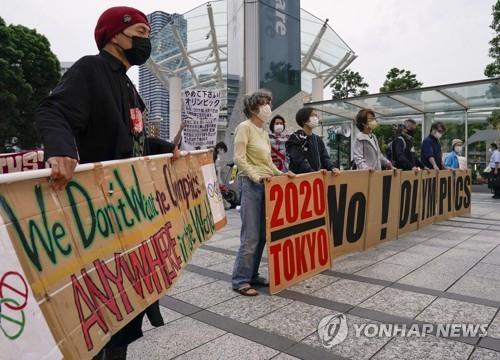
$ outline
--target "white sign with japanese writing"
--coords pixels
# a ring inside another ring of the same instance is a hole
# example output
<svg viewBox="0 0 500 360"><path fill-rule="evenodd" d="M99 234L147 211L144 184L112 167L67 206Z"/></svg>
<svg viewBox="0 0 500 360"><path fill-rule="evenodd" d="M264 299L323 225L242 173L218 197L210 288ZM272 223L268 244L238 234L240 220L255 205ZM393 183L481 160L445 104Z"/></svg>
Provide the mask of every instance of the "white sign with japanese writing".
<svg viewBox="0 0 500 360"><path fill-rule="evenodd" d="M217 125L221 103L222 91L216 90L209 90L194 89L183 91L183 98L182 119L186 125L183 131L183 142L187 147L197 149L203 149L215 146L217 135Z"/></svg>

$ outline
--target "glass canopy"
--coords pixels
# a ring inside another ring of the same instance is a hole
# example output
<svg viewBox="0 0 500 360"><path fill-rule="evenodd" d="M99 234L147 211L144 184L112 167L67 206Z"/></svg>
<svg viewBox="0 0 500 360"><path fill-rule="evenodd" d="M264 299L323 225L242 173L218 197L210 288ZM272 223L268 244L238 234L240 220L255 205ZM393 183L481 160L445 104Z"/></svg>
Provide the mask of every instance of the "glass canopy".
<svg viewBox="0 0 500 360"><path fill-rule="evenodd" d="M220 0L207 2L184 14L173 14L169 23L152 38L152 54L147 66L163 84L168 85L168 79L173 76L181 77L183 88L203 87L223 89L227 89L227 43L227 0ZM301 32L302 90L308 93L312 92L312 79L316 77L323 77L325 87L356 58L355 54L328 24L328 20L322 20L311 14L305 10L301 9Z"/></svg>
<svg viewBox="0 0 500 360"><path fill-rule="evenodd" d="M336 100L332 100L310 103L306 105L323 112L323 125L327 125L354 120L359 109L366 108L373 110L381 123L390 123L405 117L411 117L418 118L430 113L434 114L436 119L460 116L459 113L468 112L468 122L483 121L490 115L493 110L500 108L500 78L494 78L469 82L452 84L401 91L382 93Z"/></svg>

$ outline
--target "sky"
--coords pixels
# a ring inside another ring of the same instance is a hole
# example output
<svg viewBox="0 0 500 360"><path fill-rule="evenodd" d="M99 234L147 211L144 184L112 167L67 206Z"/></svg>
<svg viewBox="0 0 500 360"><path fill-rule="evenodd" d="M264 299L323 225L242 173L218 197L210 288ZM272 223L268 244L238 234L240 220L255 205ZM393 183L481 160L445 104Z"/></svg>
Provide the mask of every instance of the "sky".
<svg viewBox="0 0 500 360"><path fill-rule="evenodd" d="M301 2L301 7L323 19L328 17L330 25L358 56L349 68L360 73L368 84L370 93L378 92L389 69L393 67L403 68L416 74L418 80L429 86L482 79L484 68L491 60L488 56L489 41L495 33L489 27L492 20L491 9L495 0L312 0ZM0 0L0 16L9 24L19 24L35 29L50 40L52 50L61 61L74 61L85 55L97 53L93 32L98 17L108 7L122 5L133 6L147 13L157 10L173 13L183 13L203 3L203 0L162 1L156 0L82 0ZM131 70L130 76L136 81L138 72Z"/></svg>

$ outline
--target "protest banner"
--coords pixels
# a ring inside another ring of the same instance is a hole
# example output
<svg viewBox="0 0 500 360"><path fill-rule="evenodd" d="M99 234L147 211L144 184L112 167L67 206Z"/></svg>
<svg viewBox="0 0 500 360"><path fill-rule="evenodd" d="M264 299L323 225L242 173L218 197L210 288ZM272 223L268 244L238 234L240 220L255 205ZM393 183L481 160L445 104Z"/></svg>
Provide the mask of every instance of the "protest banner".
<svg viewBox="0 0 500 360"><path fill-rule="evenodd" d="M448 219L452 215L454 202L453 193L453 170L442 170L438 172L437 195L437 209L436 213L435 222L442 221Z"/></svg>
<svg viewBox="0 0 500 360"><path fill-rule="evenodd" d="M13 153L0 154L0 174L3 174L31 170L42 169L46 167L44 160L44 154L43 150L33 150L29 151L25 151Z"/></svg>
<svg viewBox="0 0 500 360"><path fill-rule="evenodd" d="M454 181L453 192L454 200L453 217L459 216L471 213L471 185L472 183L471 170L454 170Z"/></svg>
<svg viewBox="0 0 500 360"><path fill-rule="evenodd" d="M401 172L389 170L387 171L379 171L370 173L368 208L367 224L367 230L364 249L368 248L397 238L399 219L400 193Z"/></svg>
<svg viewBox="0 0 500 360"><path fill-rule="evenodd" d="M78 166L74 177L63 191L53 191L46 180L51 171L43 170L0 176L0 246L18 262L3 262L0 266L0 316L3 333L6 317L16 320L7 329L10 337L1 337L2 358L13 359L19 356L19 347L33 352L33 358L58 358L85 359L92 358L114 334L151 304L167 293L196 249L212 236L216 228L200 164L210 165L202 153L194 153L172 162L170 154ZM219 222L225 224L225 215ZM42 347L40 337L44 338Z"/></svg>
<svg viewBox="0 0 500 360"><path fill-rule="evenodd" d="M326 193L329 220L330 232L333 244L332 249L332 259L351 252L363 250L366 231L366 224L369 178L369 170L363 170L361 171L343 171L339 176L328 176L325 184L327 188Z"/></svg>
<svg viewBox="0 0 500 360"><path fill-rule="evenodd" d="M303 174L294 179L283 176L273 177L266 187L266 230L269 255L269 276L271 287L271 293L279 292L296 283L317 274L320 270L295 273L296 269L303 269L310 264L300 257L310 255L310 248L298 247L293 241L300 241L300 235L312 229L326 228L331 241L330 248L332 261L338 257L356 251L364 250L390 240L395 240L401 235L416 230L432 223L471 212L471 171L454 170L430 171L344 171L335 177L330 173L324 176L323 188L326 206L326 224L320 218L321 214L316 211L310 221L304 221L304 216L296 210L308 203L307 196L303 197L302 187L306 188L305 181L315 185L320 177L319 173ZM313 186L313 195L320 199L319 184L317 188ZM321 269L327 269L326 263Z"/></svg>
<svg viewBox="0 0 500 360"><path fill-rule="evenodd" d="M419 221L420 197L420 184L421 172L416 173L412 171L403 171L401 174L400 197L399 220L398 236L417 229Z"/></svg>
<svg viewBox="0 0 500 360"><path fill-rule="evenodd" d="M425 170L421 172L420 183L420 196L419 219L419 223L418 228L422 228L433 223L435 219L437 206L437 184L439 171L433 170Z"/></svg>
<svg viewBox="0 0 500 360"><path fill-rule="evenodd" d="M323 174L318 172L309 174L299 175L293 179L283 176L273 178L270 183L266 183L265 188L266 208L266 234L269 263L269 272L270 292L273 294L325 270L331 267L329 230L327 226L327 214L325 194L325 182ZM334 176L330 173L327 177Z"/></svg>
<svg viewBox="0 0 500 360"><path fill-rule="evenodd" d="M205 182L206 190L211 207L215 225L215 229L218 230L226 225L226 221L225 212L222 194L219 187L219 183L213 162L212 153L207 152L197 157Z"/></svg>
<svg viewBox="0 0 500 360"><path fill-rule="evenodd" d="M221 104L222 94L221 90L201 90L193 89L183 91L183 104L181 116L186 125L183 130L183 146L196 149L203 149L215 146L217 135L217 124Z"/></svg>

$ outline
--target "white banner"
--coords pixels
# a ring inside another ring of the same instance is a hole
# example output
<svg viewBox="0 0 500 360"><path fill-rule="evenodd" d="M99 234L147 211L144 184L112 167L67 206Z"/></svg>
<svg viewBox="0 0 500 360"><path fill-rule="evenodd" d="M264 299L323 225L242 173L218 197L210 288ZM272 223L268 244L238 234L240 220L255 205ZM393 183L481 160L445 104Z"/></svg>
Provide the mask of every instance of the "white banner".
<svg viewBox="0 0 500 360"><path fill-rule="evenodd" d="M219 184L213 163L201 167L202 172L205 183L207 194L215 223L218 223L223 220L226 218L224 206L223 199L222 195L220 191Z"/></svg>
<svg viewBox="0 0 500 360"><path fill-rule="evenodd" d="M16 360L61 359L62 356L50 331L47 323L33 295L25 275L12 244L2 217L0 215L0 253L2 257L0 264L0 342L1 354L0 358L8 360Z"/></svg>

